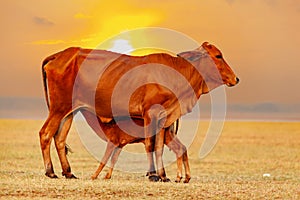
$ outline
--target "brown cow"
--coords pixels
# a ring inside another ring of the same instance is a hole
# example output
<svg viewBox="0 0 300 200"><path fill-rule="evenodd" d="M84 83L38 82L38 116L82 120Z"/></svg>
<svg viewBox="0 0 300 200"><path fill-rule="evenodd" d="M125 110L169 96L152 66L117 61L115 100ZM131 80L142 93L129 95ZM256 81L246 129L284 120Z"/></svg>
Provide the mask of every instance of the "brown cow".
<svg viewBox="0 0 300 200"><path fill-rule="evenodd" d="M140 135L140 137L136 137L128 134L119 128L115 121L113 120L109 123L102 123L101 120L94 116L89 112L83 110L81 111L90 126L103 140L107 141L107 145L105 153L98 168L94 174L93 173L92 179L96 179L106 164L111 156L111 165L108 172L105 177L105 179L110 179L111 177L114 166L123 147L128 144L135 143L145 143L143 130L139 133L133 133L137 136ZM164 143L176 154L177 160L177 176L175 182L180 182L182 178L182 164L184 165L185 171L185 178L184 183L188 183L191 178L190 174L190 170L188 160L187 149L180 141L176 136L178 130L179 120L176 121L176 127L172 124L169 128L164 128L165 134ZM123 125L130 126L126 118L119 121L119 125ZM134 119L134 122L139 125L143 127L144 123L141 119ZM129 127L131 133L137 130L133 127ZM169 181L169 179L166 179L162 181ZM101 126L96 126L99 124Z"/></svg>
<svg viewBox="0 0 300 200"><path fill-rule="evenodd" d="M44 60L42 69L44 78L45 93L49 108L49 116L40 131L40 142L47 177L57 178L54 172L50 155L50 144L53 136L62 167L62 174L68 178L74 178L69 164L65 154L66 137L72 121L73 112L83 108L96 115L103 122L111 121L115 117L129 116L144 119L145 145L148 157L150 174L155 174L154 160L152 152L155 151L159 175L162 180L166 179L161 157L163 145L164 132L159 130L169 127L181 116L191 111L200 96L223 84L230 86L236 85L239 80L225 61L220 51L214 46L205 42L198 49L181 53L176 57L163 53L140 56L132 56L101 50L93 50L77 48L70 48L50 56ZM150 138L156 134L154 141ZM127 74L132 75L132 71L134 76L126 76Z"/></svg>

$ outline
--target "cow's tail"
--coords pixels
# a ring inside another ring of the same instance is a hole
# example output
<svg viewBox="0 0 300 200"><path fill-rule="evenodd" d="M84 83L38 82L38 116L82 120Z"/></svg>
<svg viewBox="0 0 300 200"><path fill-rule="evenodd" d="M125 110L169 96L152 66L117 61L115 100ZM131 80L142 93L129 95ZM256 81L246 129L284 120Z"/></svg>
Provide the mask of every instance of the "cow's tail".
<svg viewBox="0 0 300 200"><path fill-rule="evenodd" d="M42 65L42 75L43 79L44 91L46 101L48 109L50 108L49 95L48 96L47 80L47 76L46 72L44 68L46 64L50 62L50 61L55 59L57 54L53 54L55 55L52 55L43 60Z"/></svg>
<svg viewBox="0 0 300 200"><path fill-rule="evenodd" d="M50 104L48 91L47 82L47 76L46 72L44 68L47 63L48 65L48 63L56 58L58 53L53 55L52 55L43 60L42 65L42 75L43 79L44 91L46 101L48 109L50 108ZM68 154L69 153L73 153L73 151L69 145L67 143L65 146L65 152L67 156Z"/></svg>

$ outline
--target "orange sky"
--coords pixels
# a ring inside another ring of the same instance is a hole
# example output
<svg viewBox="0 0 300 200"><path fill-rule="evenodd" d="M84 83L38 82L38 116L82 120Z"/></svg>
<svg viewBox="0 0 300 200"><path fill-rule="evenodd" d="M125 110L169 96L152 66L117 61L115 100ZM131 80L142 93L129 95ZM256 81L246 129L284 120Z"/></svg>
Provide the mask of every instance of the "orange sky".
<svg viewBox="0 0 300 200"><path fill-rule="evenodd" d="M214 44L222 50L227 61L242 81L238 86L227 90L227 95L229 102L242 104L268 102L291 104L300 104L300 94L299 90L300 82L300 63L299 58L300 36L300 2L296 0L251 0L247 1L225 0L212 0L162 1L118 0L114 1L106 0L53 0L49 1L31 0L11 0L1 2L1 35L0 39L2 45L0 57L1 65L0 84L0 96L17 96L42 97L43 93L41 77L41 61L47 56L70 46L95 47L105 39L126 30L143 27L161 27L175 30L184 33L199 42L208 41Z"/></svg>

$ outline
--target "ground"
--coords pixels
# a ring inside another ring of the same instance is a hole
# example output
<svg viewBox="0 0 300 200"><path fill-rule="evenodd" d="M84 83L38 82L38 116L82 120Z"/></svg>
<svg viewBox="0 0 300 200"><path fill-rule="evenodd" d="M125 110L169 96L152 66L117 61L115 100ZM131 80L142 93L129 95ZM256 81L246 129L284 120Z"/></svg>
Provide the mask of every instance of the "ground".
<svg viewBox="0 0 300 200"><path fill-rule="evenodd" d="M203 126L189 148L189 153L192 178L188 184L174 182L176 175L176 163L169 165L166 170L168 176L173 181L169 183L155 183L149 182L144 173L126 173L115 170L111 180L102 180L105 173L101 173L99 178L93 181L89 178L98 165L97 161L86 151L74 129L69 134L68 143L74 151L69 157L73 172L80 178L76 180L67 180L60 176L60 167L54 147L52 145L52 157L56 172L60 177L54 180L44 177L44 172L38 134L43 122L38 120L0 120L0 199L15 199L19 198L26 199L83 199L107 199L111 198L126 199L248 199L300 199L300 122L226 122L220 139L211 153L203 159L198 158L199 149L203 140ZM271 177L263 177L267 172Z"/></svg>

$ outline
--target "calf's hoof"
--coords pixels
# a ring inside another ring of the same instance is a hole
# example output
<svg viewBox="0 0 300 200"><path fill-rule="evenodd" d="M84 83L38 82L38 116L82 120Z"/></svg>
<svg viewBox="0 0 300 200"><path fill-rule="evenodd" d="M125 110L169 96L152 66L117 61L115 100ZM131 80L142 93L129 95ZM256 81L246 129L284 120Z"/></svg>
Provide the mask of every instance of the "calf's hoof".
<svg viewBox="0 0 300 200"><path fill-rule="evenodd" d="M189 183L189 182L191 178L192 177L186 177L183 183Z"/></svg>
<svg viewBox="0 0 300 200"><path fill-rule="evenodd" d="M111 176L108 172L105 177L103 178L107 180L112 178L111 177Z"/></svg>
<svg viewBox="0 0 300 200"><path fill-rule="evenodd" d="M95 175L91 176L92 181L93 180L97 179L97 176L93 176Z"/></svg>
<svg viewBox="0 0 300 200"><path fill-rule="evenodd" d="M180 183L182 178L183 177L177 177L175 181L176 183Z"/></svg>
<svg viewBox="0 0 300 200"><path fill-rule="evenodd" d="M160 180L159 176L155 175L149 175L149 180L152 182L158 182Z"/></svg>

